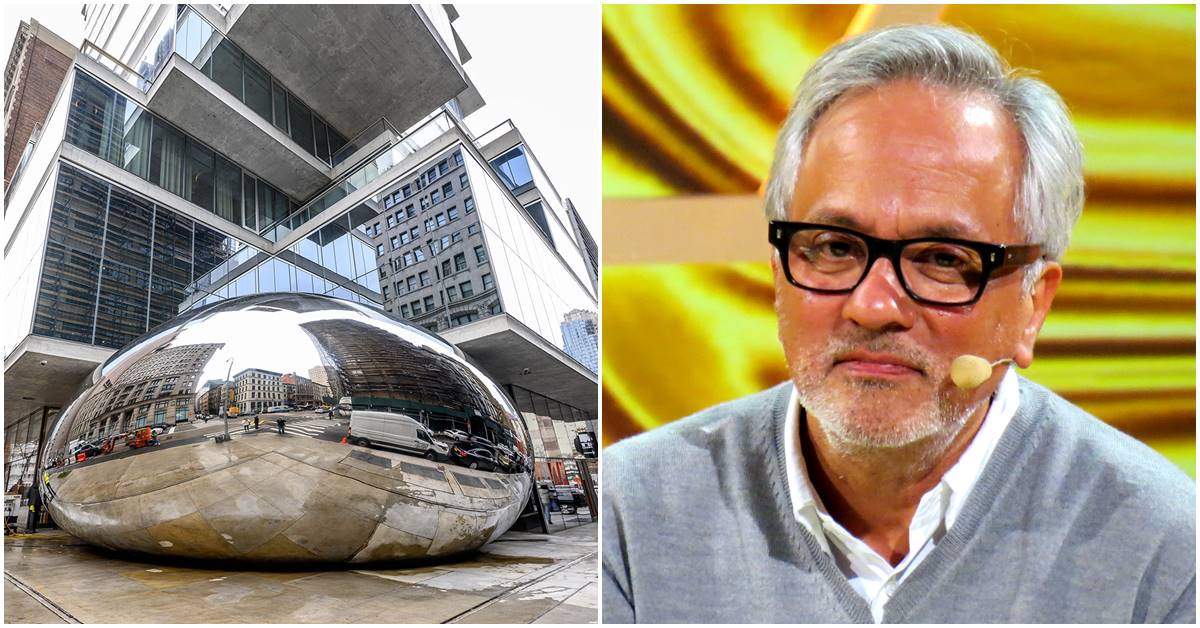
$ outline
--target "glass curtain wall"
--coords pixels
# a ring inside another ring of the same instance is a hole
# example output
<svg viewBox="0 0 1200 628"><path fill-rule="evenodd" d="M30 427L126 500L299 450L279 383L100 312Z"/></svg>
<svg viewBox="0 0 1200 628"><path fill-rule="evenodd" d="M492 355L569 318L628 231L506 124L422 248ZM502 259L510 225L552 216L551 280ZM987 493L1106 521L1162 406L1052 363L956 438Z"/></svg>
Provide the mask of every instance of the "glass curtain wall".
<svg viewBox="0 0 1200 628"><path fill-rule="evenodd" d="M235 224L245 226L270 224L288 215L298 204L279 190L242 169L235 163L138 106L97 79L79 71L75 80L65 140Z"/></svg>
<svg viewBox="0 0 1200 628"><path fill-rule="evenodd" d="M539 228L522 215L524 209L516 205L478 161L466 159L465 164L472 186L472 202L479 216L486 243L486 250L494 270L494 281L498 289L504 310L556 346L566 349L561 325L575 309L596 313L597 303L588 284L569 269L566 262L548 245Z"/></svg>
<svg viewBox="0 0 1200 628"><path fill-rule="evenodd" d="M195 12L185 5L180 4L175 49L178 54L267 121L285 132L303 149L328 165L332 165L330 156L346 144L346 138L337 131L272 77L268 72Z"/></svg>
<svg viewBox="0 0 1200 628"><path fill-rule="evenodd" d="M64 162L59 171L33 325L34 334L117 348L175 316L186 295L191 277L205 275L237 254L253 254L258 251L215 230L177 214Z"/></svg>
<svg viewBox="0 0 1200 628"><path fill-rule="evenodd" d="M33 485L36 472L35 468L42 428L42 410L39 409L4 426L4 436L5 494L20 494ZM53 419L57 413L56 409L47 414L49 419Z"/></svg>

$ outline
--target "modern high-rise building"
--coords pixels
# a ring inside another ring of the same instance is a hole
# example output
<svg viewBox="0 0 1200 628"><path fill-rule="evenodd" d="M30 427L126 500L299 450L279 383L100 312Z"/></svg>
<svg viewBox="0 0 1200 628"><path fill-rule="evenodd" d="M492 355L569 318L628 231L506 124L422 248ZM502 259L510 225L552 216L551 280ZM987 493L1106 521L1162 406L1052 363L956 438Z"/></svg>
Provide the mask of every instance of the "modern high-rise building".
<svg viewBox="0 0 1200 628"><path fill-rule="evenodd" d="M574 310L569 312L561 326L564 339L564 347L567 353L586 366L594 373L598 373L598 326L595 312L584 310Z"/></svg>
<svg viewBox="0 0 1200 628"><path fill-rule="evenodd" d="M5 193L3 298L9 315L4 337L6 433L38 435L46 416L68 402L86 375L121 347L188 309L240 295L278 291L316 292L376 306L441 335L507 388L527 421L594 422L598 411L596 370L570 350L563 326L572 312L597 312L596 245L568 199L560 197L518 129L510 122L476 135L463 119L486 104L464 68L471 56L453 25L460 15L452 5L162 5L84 5L84 42L68 56L65 72L30 143L20 138L19 160ZM246 373L234 381L238 401L266 408L289 400L285 374ZM342 394L326 373L311 371L291 377L327 397Z"/></svg>

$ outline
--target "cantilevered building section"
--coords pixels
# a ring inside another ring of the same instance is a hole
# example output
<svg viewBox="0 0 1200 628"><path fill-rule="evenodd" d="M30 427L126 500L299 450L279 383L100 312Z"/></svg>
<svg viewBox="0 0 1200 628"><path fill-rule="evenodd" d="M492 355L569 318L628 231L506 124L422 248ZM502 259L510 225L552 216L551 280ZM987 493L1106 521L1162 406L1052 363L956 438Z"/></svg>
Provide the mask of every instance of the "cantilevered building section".
<svg viewBox="0 0 1200 628"><path fill-rule="evenodd" d="M476 136L462 118L485 105L462 64L471 57L455 31L453 7L438 5L164 5L144 6L86 5L85 41L73 52L36 137L5 195L3 295L10 314L4 337L6 425L65 404L85 376L114 352L183 311L241 295L285 291L325 294L385 310L442 335L517 397L553 400L564 416L589 422L597 416L597 376L568 351L562 325L571 311L597 312L594 241L545 175L531 148L511 122ZM279 387L239 399L255 408L303 400L337 402L348 386L320 368L271 381L232 383L241 397L243 385ZM212 412L215 389L201 403L193 381L189 415Z"/></svg>

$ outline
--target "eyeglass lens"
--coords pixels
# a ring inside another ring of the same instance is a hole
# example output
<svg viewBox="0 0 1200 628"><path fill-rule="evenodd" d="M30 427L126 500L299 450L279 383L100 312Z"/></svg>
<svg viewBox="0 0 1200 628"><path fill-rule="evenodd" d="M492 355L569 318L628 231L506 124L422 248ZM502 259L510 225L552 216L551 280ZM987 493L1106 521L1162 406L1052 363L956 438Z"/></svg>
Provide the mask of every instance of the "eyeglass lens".
<svg viewBox="0 0 1200 628"><path fill-rule="evenodd" d="M972 300L977 292L983 276L984 263L978 251L961 245L930 241L918 241L907 244L900 252L900 267L896 269L911 292L919 298L934 302L954 303ZM854 288L865 274L870 256L867 242L853 234L819 229L802 229L793 234L789 247L789 265L793 279L802 286L820 290L848 290Z"/></svg>

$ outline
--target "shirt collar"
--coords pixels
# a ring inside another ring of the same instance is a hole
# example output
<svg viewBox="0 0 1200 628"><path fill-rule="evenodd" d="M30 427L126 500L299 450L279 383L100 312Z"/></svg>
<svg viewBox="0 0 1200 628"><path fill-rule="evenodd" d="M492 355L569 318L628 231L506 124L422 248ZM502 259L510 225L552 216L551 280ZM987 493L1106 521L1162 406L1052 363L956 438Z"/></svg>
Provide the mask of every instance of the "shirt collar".
<svg viewBox="0 0 1200 628"><path fill-rule="evenodd" d="M1003 433L1015 415L1019 399L1019 389L1015 369L1009 367L996 390L982 425L960 458L943 476L940 482L930 492L949 488L950 497L942 514L946 530L952 525L973 485L977 481ZM785 419L785 448L786 479L795 517L801 524L805 525L827 552L828 546L820 524L820 514L827 514L808 478L799 439L800 404L797 392L793 386Z"/></svg>

